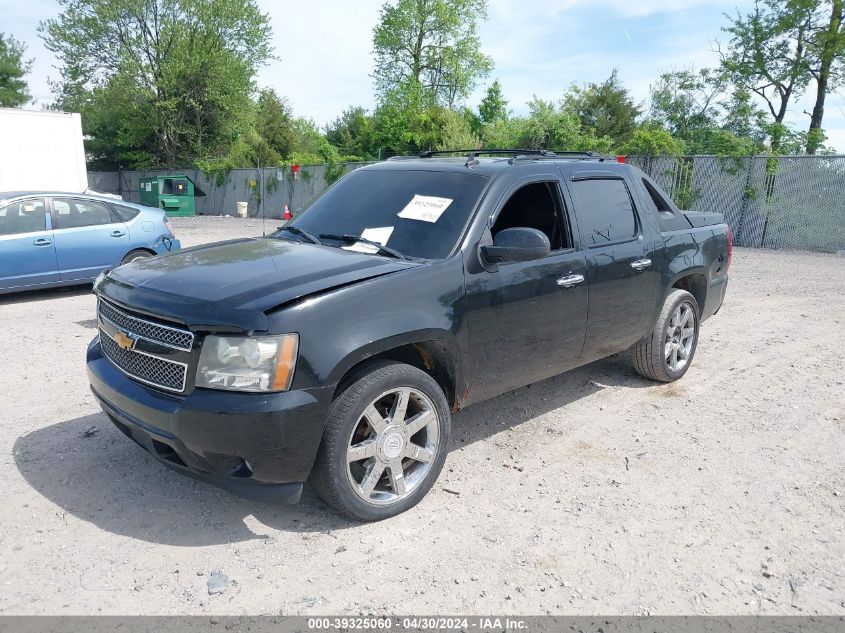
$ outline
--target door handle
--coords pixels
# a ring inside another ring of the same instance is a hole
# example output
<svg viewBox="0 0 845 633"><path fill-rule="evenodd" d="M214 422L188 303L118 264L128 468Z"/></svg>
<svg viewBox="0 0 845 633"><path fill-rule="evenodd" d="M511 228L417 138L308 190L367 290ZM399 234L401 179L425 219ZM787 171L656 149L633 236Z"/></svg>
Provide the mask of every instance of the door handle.
<svg viewBox="0 0 845 633"><path fill-rule="evenodd" d="M35 246L48 246L52 244L52 240L45 238L38 238L33 242Z"/></svg>
<svg viewBox="0 0 845 633"><path fill-rule="evenodd" d="M637 260L631 263L631 267L638 271L644 270L652 265L652 260L647 258L643 259Z"/></svg>
<svg viewBox="0 0 845 633"><path fill-rule="evenodd" d="M576 285L582 283L585 279L584 275L576 274L571 274L563 276L556 281L557 285L567 289L572 288Z"/></svg>
<svg viewBox="0 0 845 633"><path fill-rule="evenodd" d="M126 234L124 231L116 230L111 233L111 236L117 238L125 236Z"/></svg>

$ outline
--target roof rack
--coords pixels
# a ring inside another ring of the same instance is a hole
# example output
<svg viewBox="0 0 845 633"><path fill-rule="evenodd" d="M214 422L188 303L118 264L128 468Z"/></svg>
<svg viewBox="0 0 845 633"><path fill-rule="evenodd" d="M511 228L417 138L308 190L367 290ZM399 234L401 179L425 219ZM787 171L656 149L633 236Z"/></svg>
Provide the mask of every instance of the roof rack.
<svg viewBox="0 0 845 633"><path fill-rule="evenodd" d="M445 150L429 150L420 152L417 156L394 156L387 160L404 160L418 158L431 158L436 156L456 154L467 156L465 166L471 167L479 164L478 156L485 155L501 155L510 156L509 165L518 160L528 160L566 158L595 159L601 161L613 159L611 157L588 151L562 151L558 152L544 149L467 149Z"/></svg>

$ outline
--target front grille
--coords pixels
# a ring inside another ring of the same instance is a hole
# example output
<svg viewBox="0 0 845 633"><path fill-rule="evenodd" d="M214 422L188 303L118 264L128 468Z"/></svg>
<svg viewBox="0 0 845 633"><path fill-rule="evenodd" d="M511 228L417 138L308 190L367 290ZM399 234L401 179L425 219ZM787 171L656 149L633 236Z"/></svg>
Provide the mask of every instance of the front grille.
<svg viewBox="0 0 845 633"><path fill-rule="evenodd" d="M159 387L171 391L180 392L184 390L188 365L168 360L133 350L123 350L101 327L100 332L100 344L106 357L115 364L118 368L129 376L152 386Z"/></svg>
<svg viewBox="0 0 845 633"><path fill-rule="evenodd" d="M98 311L100 316L110 321L119 327L147 339L179 350L190 351L194 340L194 334L186 330L168 326L143 319L133 316L101 299L98 302Z"/></svg>

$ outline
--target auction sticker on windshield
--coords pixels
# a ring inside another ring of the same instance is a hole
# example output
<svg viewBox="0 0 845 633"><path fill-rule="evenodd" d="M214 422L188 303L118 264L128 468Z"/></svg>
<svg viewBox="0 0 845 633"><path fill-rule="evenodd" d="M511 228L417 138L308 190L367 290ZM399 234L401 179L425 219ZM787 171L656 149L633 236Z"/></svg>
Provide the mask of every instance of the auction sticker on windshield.
<svg viewBox="0 0 845 633"><path fill-rule="evenodd" d="M430 196L415 195L413 199L398 213L398 217L435 223L453 201L452 199Z"/></svg>

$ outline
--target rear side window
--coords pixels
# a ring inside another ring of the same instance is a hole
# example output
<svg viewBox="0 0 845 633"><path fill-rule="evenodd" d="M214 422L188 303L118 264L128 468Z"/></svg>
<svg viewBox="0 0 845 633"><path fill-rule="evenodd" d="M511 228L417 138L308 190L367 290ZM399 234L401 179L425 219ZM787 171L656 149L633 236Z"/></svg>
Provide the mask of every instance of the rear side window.
<svg viewBox="0 0 845 633"><path fill-rule="evenodd" d="M657 217L659 228L663 232L681 229L689 228L689 225L685 218L675 212L672 207L664 196L653 183L646 178L642 178L642 183L648 195L648 199L652 202L657 213Z"/></svg>
<svg viewBox="0 0 845 633"><path fill-rule="evenodd" d="M99 201L68 198L53 198L53 206L56 216L57 229L74 228L110 224L116 221L107 205Z"/></svg>
<svg viewBox="0 0 845 633"><path fill-rule="evenodd" d="M598 246L631 240L637 236L637 221L632 201L626 185L621 179L589 179L572 182L579 227L586 246Z"/></svg>
<svg viewBox="0 0 845 633"><path fill-rule="evenodd" d="M135 208L117 204L111 204L112 208L119 217L123 222L127 222L135 217L140 211Z"/></svg>

